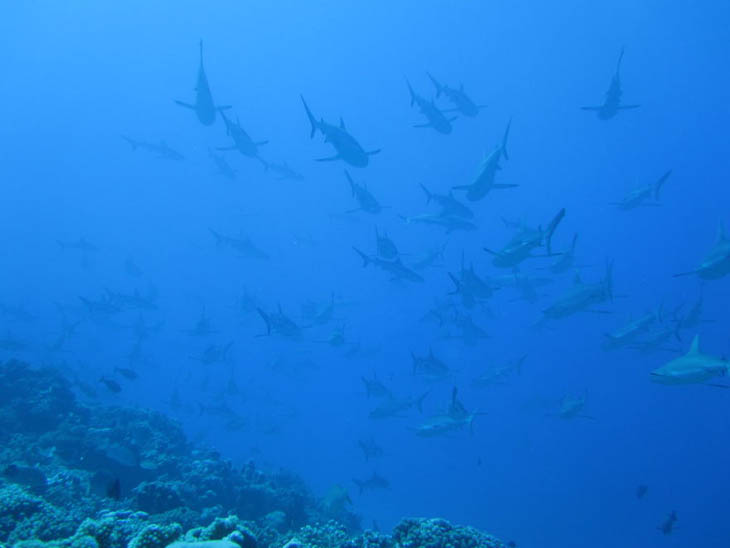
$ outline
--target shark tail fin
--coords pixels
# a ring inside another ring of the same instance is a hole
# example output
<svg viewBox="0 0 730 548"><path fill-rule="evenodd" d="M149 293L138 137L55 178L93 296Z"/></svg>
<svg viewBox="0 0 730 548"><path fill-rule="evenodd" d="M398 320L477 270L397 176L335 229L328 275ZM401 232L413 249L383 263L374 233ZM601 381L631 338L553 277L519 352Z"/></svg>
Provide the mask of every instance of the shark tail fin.
<svg viewBox="0 0 730 548"><path fill-rule="evenodd" d="M622 46L616 67L616 74L618 75L619 73L623 57L625 52L625 48Z"/></svg>
<svg viewBox="0 0 730 548"><path fill-rule="evenodd" d="M658 201L661 189L663 185L672 173L672 170L669 170L661 176L659 180L654 183L654 195L655 201Z"/></svg>
<svg viewBox="0 0 730 548"><path fill-rule="evenodd" d="M516 370L518 375L521 375L522 367L523 364L527 357L527 353L523 355L517 360L516 365Z"/></svg>
<svg viewBox="0 0 730 548"><path fill-rule="evenodd" d="M419 183L419 185L422 189L426 195L427 200L427 204L429 204L431 201L433 195L432 194L423 184Z"/></svg>
<svg viewBox="0 0 730 548"><path fill-rule="evenodd" d="M449 292L449 295L453 295L457 294L461 292L461 284L459 280L450 272L448 274L455 286L455 288L453 291Z"/></svg>
<svg viewBox="0 0 730 548"><path fill-rule="evenodd" d="M216 244L219 245L222 243L222 236L214 230L213 229L209 229L211 233L215 239L216 240Z"/></svg>
<svg viewBox="0 0 730 548"><path fill-rule="evenodd" d="M416 406L418 410L421 415L423 412L423 408L422 404L425 399L430 393L430 391L427 391L417 398L416 402Z"/></svg>
<svg viewBox="0 0 730 548"><path fill-rule="evenodd" d="M370 262L370 258L364 253L354 246L353 248L358 255L362 258L363 262L363 267L367 267Z"/></svg>
<svg viewBox="0 0 730 548"><path fill-rule="evenodd" d="M436 96L438 99L444 90L443 86L429 73L431 72L427 72L427 75L434 85L436 89Z"/></svg>
<svg viewBox="0 0 730 548"><path fill-rule="evenodd" d="M131 147L133 151L136 151L138 147L138 143L132 139L126 136L122 136L122 137Z"/></svg>
<svg viewBox="0 0 730 548"><path fill-rule="evenodd" d="M410 105L411 107L415 104L416 100L416 95L408 79L406 79L407 86L410 94Z"/></svg>
<svg viewBox="0 0 730 548"><path fill-rule="evenodd" d="M261 308L257 307L256 309L259 314L266 324L267 330L266 336L271 334L271 324L270 319L267 313L262 310Z"/></svg>
<svg viewBox="0 0 730 548"><path fill-rule="evenodd" d="M507 142L512 122L512 118L510 118L506 127L503 137L501 145L501 152L505 160L509 160L509 156L507 150Z"/></svg>
<svg viewBox="0 0 730 548"><path fill-rule="evenodd" d="M316 120L308 106L303 96L299 95L303 104L307 115L311 125L310 138L313 138L316 132L318 125Z"/></svg>
<svg viewBox="0 0 730 548"><path fill-rule="evenodd" d="M566 212L565 208L562 208L550 222L545 233L545 239L547 251L550 256L552 254L551 241L553 235L555 230L562 220Z"/></svg>

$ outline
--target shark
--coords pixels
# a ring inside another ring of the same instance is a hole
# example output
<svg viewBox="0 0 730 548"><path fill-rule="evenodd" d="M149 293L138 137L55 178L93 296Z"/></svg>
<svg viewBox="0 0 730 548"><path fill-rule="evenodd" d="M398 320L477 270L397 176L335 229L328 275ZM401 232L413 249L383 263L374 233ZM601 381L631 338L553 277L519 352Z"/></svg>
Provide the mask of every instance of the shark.
<svg viewBox="0 0 730 548"><path fill-rule="evenodd" d="M393 260L397 259L400 255L399 251L396 245L386 232L381 233L376 226L375 229L376 245L377 255L384 259Z"/></svg>
<svg viewBox="0 0 730 548"><path fill-rule="evenodd" d="M181 161L185 159L183 155L170 147L163 139L158 143L154 143L136 140L126 136L121 136L131 146L133 151L139 149L144 150L157 155L158 158L168 160Z"/></svg>
<svg viewBox="0 0 730 548"><path fill-rule="evenodd" d="M446 378L451 374L451 370L442 360L435 356L432 348L429 348L428 354L419 356L412 352L411 354L413 365L413 374L421 376L430 381L442 380Z"/></svg>
<svg viewBox="0 0 730 548"><path fill-rule="evenodd" d="M551 305L543 310L543 320L565 318L578 312L590 310L592 306L603 303L608 300L613 300L613 261L607 261L604 278L597 282L591 283L583 282L580 275L576 275L573 285L568 291Z"/></svg>
<svg viewBox="0 0 730 548"><path fill-rule="evenodd" d="M626 195L618 202L614 202L609 205L615 205L618 209L625 210L631 210L641 206L660 206L659 200L660 192L664 184L671 174L672 170L667 170L656 182L648 184L633 190Z"/></svg>
<svg viewBox="0 0 730 548"><path fill-rule="evenodd" d="M464 255L462 252L461 265L458 278L453 273L449 272L448 275L454 284L455 288L449 295L460 295L462 300L464 307L469 309L473 308L477 300L489 299L493 294L495 288L489 282L484 280L476 274L473 263L466 269Z"/></svg>
<svg viewBox="0 0 730 548"><path fill-rule="evenodd" d="M399 217L408 224L423 224L433 226L442 227L448 235L455 231L473 231L478 229L477 225L473 222L458 216L451 215L429 214L422 214L408 217L404 216Z"/></svg>
<svg viewBox="0 0 730 548"><path fill-rule="evenodd" d="M259 314L266 324L267 332L260 336L270 336L273 332L282 337L294 340L300 340L304 326L299 326L296 322L284 314L280 303L275 312L267 313L261 308L256 308Z"/></svg>
<svg viewBox="0 0 730 548"><path fill-rule="evenodd" d="M439 98L442 94L446 96L453 105L454 108L444 110L444 112L458 112L464 116L472 118L477 116L480 110L486 108L486 105L478 105L466 94L463 83L457 88L453 88L447 85L442 84L434 78L431 74L427 72L429 78L436 88L436 97Z"/></svg>
<svg viewBox="0 0 730 548"><path fill-rule="evenodd" d="M466 219L470 219L474 218L474 212L468 207L457 200L454 196L452 191L449 191L448 194L439 194L431 192L425 185L421 184L420 185L425 194L427 199L427 204L434 200L441 208L440 216L447 217L451 216L456 217L460 217Z"/></svg>
<svg viewBox="0 0 730 548"><path fill-rule="evenodd" d="M264 165L266 170L276 174L278 180L290 180L299 182L304 180L304 176L289 166L288 162L284 161L285 162L278 163L266 162Z"/></svg>
<svg viewBox="0 0 730 548"><path fill-rule="evenodd" d="M488 248L484 248L485 251L493 256L493 265L502 268L515 268L523 261L528 258L541 257L552 257L559 254L553 253L551 243L555 230L565 216L565 208L562 208L549 223L547 229L544 231L540 225L537 229L532 229L523 225L514 237L499 251L495 251ZM547 253L544 255L533 255L532 250L543 246L546 248Z"/></svg>
<svg viewBox="0 0 730 548"><path fill-rule="evenodd" d="M257 159L265 166L266 162L259 156L258 148L268 143L268 140L254 141L242 127L238 118L234 122L226 117L223 110L219 111L224 121L227 135L233 140L234 144L227 147L217 147L218 150L225 151L237 150L245 156Z"/></svg>
<svg viewBox="0 0 730 548"><path fill-rule="evenodd" d="M379 406L372 410L369 414L369 419L404 418L404 413L415 407L419 413L423 413L422 404L430 392L426 392L416 398L410 397L403 399L398 398L392 395L392 394L383 400Z"/></svg>
<svg viewBox="0 0 730 548"><path fill-rule="evenodd" d="M438 108L433 100L427 100L423 97L414 91L409 81L406 81L410 95L410 106L417 104L420 111L428 122L420 124L415 124L414 127L419 128L432 128L439 133L444 135L452 133L452 123L457 117L447 118L443 112Z"/></svg>
<svg viewBox="0 0 730 548"><path fill-rule="evenodd" d="M367 490L386 489L390 489L390 482L385 478L381 476L375 472L373 472L372 476L364 480L353 479L353 482L358 486L360 495Z"/></svg>
<svg viewBox="0 0 730 548"><path fill-rule="evenodd" d="M616 69L611 81L608 89L605 94L604 103L598 106L587 106L581 107L581 110L595 112L599 119L605 121L613 118L621 111L639 108L639 104L623 105L621 102L623 94L620 77L620 70L621 64L624 54L624 48L622 48L617 62Z"/></svg>
<svg viewBox="0 0 730 548"><path fill-rule="evenodd" d="M177 100L174 102L180 106L194 111L200 123L206 126L210 126L215 122L216 116L216 111L221 108L231 108L226 106L216 108L211 92L203 62L203 40L199 41L199 65L195 89L196 95L194 104Z"/></svg>
<svg viewBox="0 0 730 548"><path fill-rule="evenodd" d="M651 380L660 384L671 385L704 384L728 388L726 385L718 385L708 382L717 377L727 376L730 371L730 363L725 359L702 353L699 346L700 338L698 333L692 341L689 351L685 354L652 371Z"/></svg>
<svg viewBox="0 0 730 548"><path fill-rule="evenodd" d="M247 237L234 237L221 234L211 229L209 229L216 241L216 245L222 245L227 246L234 250L242 257L264 260L268 260L270 258L267 253L255 245L251 239Z"/></svg>
<svg viewBox="0 0 730 548"><path fill-rule="evenodd" d="M501 158L508 160L509 158L506 147L511 125L510 119L504 132L501 144L485 157L475 179L469 185L455 185L453 189L466 191L466 198L470 201L478 201L484 198L492 189L504 189L517 187L517 184L504 184L495 182L497 171L501 170L500 162Z"/></svg>
<svg viewBox="0 0 730 548"><path fill-rule="evenodd" d="M406 281L420 283L424 282L424 278L419 274L404 265L400 258L393 260L384 259L377 256L371 256L366 254L357 248L353 248L358 255L363 259L363 267L367 267L371 263L380 268L391 275L393 281L405 280Z"/></svg>
<svg viewBox="0 0 730 548"><path fill-rule="evenodd" d="M201 337L206 337L210 335L219 333L213 327L209 317L207 315L204 307L199 318L192 329L182 331L190 336Z"/></svg>
<svg viewBox="0 0 730 548"><path fill-rule="evenodd" d="M546 267L541 267L540 270L548 270L553 274L561 274L575 268L579 268L586 265L576 265L576 248L578 237L577 232L573 237L570 248L560 254L553 263Z"/></svg>
<svg viewBox="0 0 730 548"><path fill-rule="evenodd" d="M662 312L660 307L637 318L633 319L621 327L605 334L606 339L604 347L608 349L623 347L634 343L638 337L648 332L651 328L662 320Z"/></svg>
<svg viewBox="0 0 730 548"><path fill-rule="evenodd" d="M514 373L521 376L522 366L528 355L523 355L514 360L511 360L504 364L492 367L477 377L472 381L472 385L476 387L484 387L496 384L501 384L504 380L506 378Z"/></svg>
<svg viewBox="0 0 730 548"><path fill-rule="evenodd" d="M230 180L236 180L236 172L230 165L226 159L224 155L218 155L214 153L210 148L209 151L209 156L214 163L218 174Z"/></svg>
<svg viewBox="0 0 730 548"><path fill-rule="evenodd" d="M706 254L699 266L693 270L673 275L677 277L691 275L697 275L700 279L711 280L718 279L730 274L730 241L725 232L724 227L721 222L718 227L715 243L712 247Z"/></svg>
<svg viewBox="0 0 730 548"><path fill-rule="evenodd" d="M435 437L444 436L463 429L467 426L473 435L473 422L475 417L487 414L476 411L470 413L458 398L458 390L455 386L452 391L451 402L446 413L433 416L414 429L417 436L422 437Z"/></svg>
<svg viewBox="0 0 730 548"><path fill-rule="evenodd" d="M347 213L352 213L360 211L372 214L379 214L383 208L378 201L370 191L366 185L356 183L351 176L349 172L345 169L345 174L351 189L352 195L358 203L359 207L347 211Z"/></svg>
<svg viewBox="0 0 730 548"><path fill-rule="evenodd" d="M341 117L339 126L325 122L324 119L317 120L311 111L303 96L300 97L311 125L310 138L313 138L318 131L322 133L326 142L332 145L336 152L334 156L322 158L316 160L323 162L341 160L354 167L366 167L369 163L369 158L374 155L379 153L380 149L366 151L352 135L347 130L343 119Z"/></svg>

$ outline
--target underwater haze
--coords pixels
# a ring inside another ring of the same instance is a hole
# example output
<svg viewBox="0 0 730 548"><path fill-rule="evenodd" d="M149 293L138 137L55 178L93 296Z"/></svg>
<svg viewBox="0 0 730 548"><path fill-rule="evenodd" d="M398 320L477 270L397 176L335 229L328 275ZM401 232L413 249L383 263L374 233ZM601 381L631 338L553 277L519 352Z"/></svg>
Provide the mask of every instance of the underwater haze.
<svg viewBox="0 0 730 548"><path fill-rule="evenodd" d="M0 88L3 198L0 209L4 256L0 279L0 358L59 370L80 400L95 405L154 409L179 422L191 443L213 448L237 467L252 460L263 469L292 471L321 499L337 485L347 490L346 510L359 517L361 527L390 530L405 516L440 517L487 531L519 547L730 546L730 208L728 135L730 124L730 3L717 1L555 2L489 0L456 2L132 1L7 1L0 10L4 82Z"/></svg>

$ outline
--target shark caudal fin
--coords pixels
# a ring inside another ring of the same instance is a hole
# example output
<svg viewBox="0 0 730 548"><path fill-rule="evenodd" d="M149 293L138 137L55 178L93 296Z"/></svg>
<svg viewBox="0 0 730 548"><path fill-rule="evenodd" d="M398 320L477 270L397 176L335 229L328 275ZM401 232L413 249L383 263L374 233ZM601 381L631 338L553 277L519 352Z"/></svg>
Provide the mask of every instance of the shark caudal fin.
<svg viewBox="0 0 730 548"><path fill-rule="evenodd" d="M310 138L313 138L318 128L318 124L316 120L308 106L303 96L299 95L303 104L307 115L311 125Z"/></svg>
<svg viewBox="0 0 730 548"><path fill-rule="evenodd" d="M367 267L368 265L371 261L369 257L364 253L357 248L353 247L354 251L362 258L363 262L363 267Z"/></svg>
<svg viewBox="0 0 730 548"><path fill-rule="evenodd" d="M427 391L417 398L415 402L416 407L421 414L423 413L423 409L422 404L425 399L430 393L430 391Z"/></svg>
<svg viewBox="0 0 730 548"><path fill-rule="evenodd" d="M551 241L553 235L555 230L564 217L566 212L565 208L562 208L550 222L547 228L545 235L546 248L549 256L552 254Z"/></svg>
<svg viewBox="0 0 730 548"><path fill-rule="evenodd" d="M432 194L423 184L419 183L419 185L422 189L426 195L427 200L427 204L429 204L430 203L433 196Z"/></svg>
<svg viewBox="0 0 730 548"><path fill-rule="evenodd" d="M122 136L123 139L128 143L129 143L132 148L133 151L136 151L138 147L138 143L132 139L126 136Z"/></svg>
<svg viewBox="0 0 730 548"><path fill-rule="evenodd" d="M653 186L654 192L654 200L658 202L661 189L663 185L672 173L672 170L668 170L665 174L663 174L659 180L655 182Z"/></svg>
<svg viewBox="0 0 730 548"><path fill-rule="evenodd" d="M212 229L209 229L211 233L215 239L216 240L216 244L218 245L222 244L223 240L222 236L218 233Z"/></svg>
<svg viewBox="0 0 730 548"><path fill-rule="evenodd" d="M503 135L501 146L500 150L505 160L509 160L509 156L507 150L507 142L509 135L510 130L512 121L511 117L508 122L507 126Z"/></svg>
<svg viewBox="0 0 730 548"><path fill-rule="evenodd" d="M625 48L622 46L616 67L616 75L619 75L621 65L623 57L625 52Z"/></svg>
<svg viewBox="0 0 730 548"><path fill-rule="evenodd" d="M261 308L257 307L256 309L259 314L265 323L266 325L267 331L266 335L270 335L271 333L271 322L269 317L267 313L262 310Z"/></svg>
<svg viewBox="0 0 730 548"><path fill-rule="evenodd" d="M434 85L436 89L436 96L438 99L444 90L444 87L428 72L427 71L427 75Z"/></svg>
<svg viewBox="0 0 730 548"><path fill-rule="evenodd" d="M413 106L416 101L416 97L417 97L408 79L406 79L407 86L410 94L410 106Z"/></svg>
<svg viewBox="0 0 730 548"><path fill-rule="evenodd" d="M450 295L454 295L459 294L462 290L462 286L460 281L450 272L449 271L448 275L454 284L455 288L454 290L448 293Z"/></svg>

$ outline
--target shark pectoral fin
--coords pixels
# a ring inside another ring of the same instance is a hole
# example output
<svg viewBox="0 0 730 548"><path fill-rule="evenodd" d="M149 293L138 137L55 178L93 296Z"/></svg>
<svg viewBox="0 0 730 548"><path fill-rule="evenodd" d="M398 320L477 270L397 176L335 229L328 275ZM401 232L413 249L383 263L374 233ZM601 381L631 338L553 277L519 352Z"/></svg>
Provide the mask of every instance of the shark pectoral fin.
<svg viewBox="0 0 730 548"><path fill-rule="evenodd" d="M374 149L376 150L368 151L367 150L366 155L369 156L376 155L380 153L382 149Z"/></svg>
<svg viewBox="0 0 730 548"><path fill-rule="evenodd" d="M691 270L693 271L681 272L683 273L674 274L673 277L681 277L696 274L697 272L697 270Z"/></svg>
<svg viewBox="0 0 730 548"><path fill-rule="evenodd" d="M497 256L501 256L502 254L498 252L487 248L483 248L483 250L492 255Z"/></svg>
<svg viewBox="0 0 730 548"><path fill-rule="evenodd" d="M499 189L514 188L520 186L516 184L493 184L492 187L494 189Z"/></svg>
<svg viewBox="0 0 730 548"><path fill-rule="evenodd" d="M194 110L195 108L195 106L191 104L176 100L175 99L175 103L180 106L186 108Z"/></svg>
<svg viewBox="0 0 730 548"><path fill-rule="evenodd" d="M267 140L264 140L260 141L254 142L254 145L259 146L265 145L269 143L269 141Z"/></svg>
<svg viewBox="0 0 730 548"><path fill-rule="evenodd" d="M341 159L340 155L336 155L331 157L319 158L314 161L322 162L324 162L335 161Z"/></svg>

